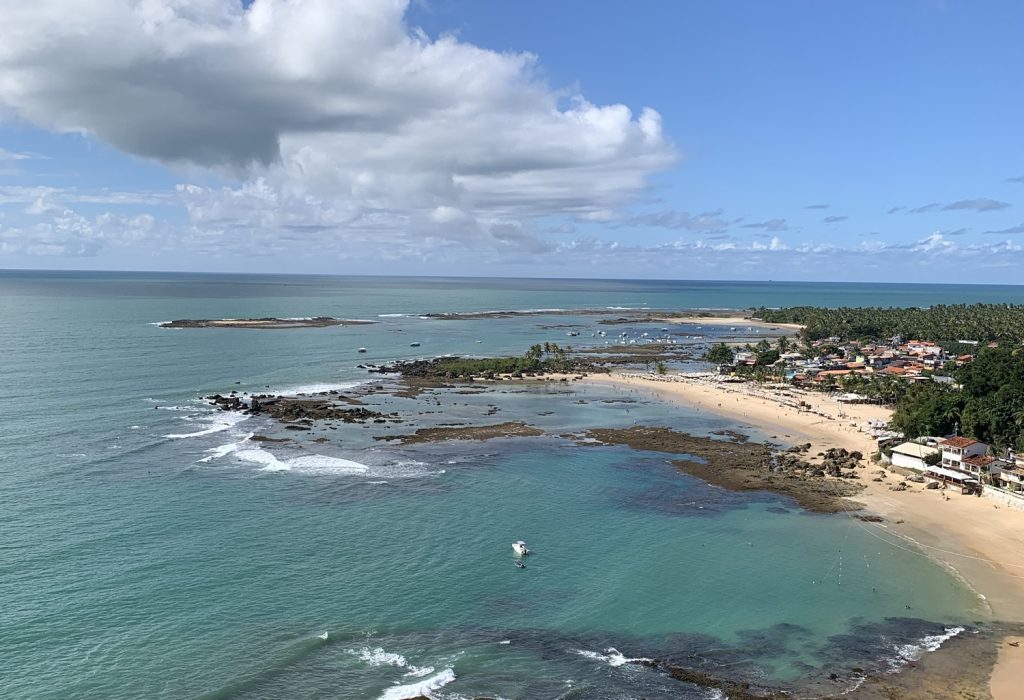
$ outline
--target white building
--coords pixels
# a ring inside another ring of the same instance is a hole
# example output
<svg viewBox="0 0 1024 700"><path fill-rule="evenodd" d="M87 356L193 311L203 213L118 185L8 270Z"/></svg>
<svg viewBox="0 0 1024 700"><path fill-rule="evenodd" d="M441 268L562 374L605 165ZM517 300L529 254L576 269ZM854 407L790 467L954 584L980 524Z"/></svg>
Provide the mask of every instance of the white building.
<svg viewBox="0 0 1024 700"><path fill-rule="evenodd" d="M920 444L915 442L905 442L892 448L891 463L895 466L913 469L919 471L924 471L926 466L925 459L928 455L932 455L939 454L940 450L938 448Z"/></svg>
<svg viewBox="0 0 1024 700"><path fill-rule="evenodd" d="M1024 493L1024 460L1019 457L1014 461L1004 460L996 460L991 467L991 474L993 484L1004 489L1020 493Z"/></svg>
<svg viewBox="0 0 1024 700"><path fill-rule="evenodd" d="M938 445L942 452L942 466L947 468L964 472L976 471L969 468L964 464L964 459L970 457L980 457L986 455L988 451L988 445L962 436L954 436L941 441Z"/></svg>

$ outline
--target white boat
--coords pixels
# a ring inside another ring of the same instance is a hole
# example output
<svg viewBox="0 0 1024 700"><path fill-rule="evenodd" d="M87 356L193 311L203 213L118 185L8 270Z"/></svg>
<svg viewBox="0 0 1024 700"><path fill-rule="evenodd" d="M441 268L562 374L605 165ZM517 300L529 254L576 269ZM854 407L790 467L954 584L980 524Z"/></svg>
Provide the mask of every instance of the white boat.
<svg viewBox="0 0 1024 700"><path fill-rule="evenodd" d="M412 347L418 347L421 345L420 342L413 342L409 344Z"/></svg>
<svg viewBox="0 0 1024 700"><path fill-rule="evenodd" d="M512 548L515 553L520 556L528 555L530 551L527 547L525 542L520 540L513 543Z"/></svg>
<svg viewBox="0 0 1024 700"><path fill-rule="evenodd" d="M361 347L357 349L358 354L359 353L366 353L367 351L368 350L364 347Z"/></svg>

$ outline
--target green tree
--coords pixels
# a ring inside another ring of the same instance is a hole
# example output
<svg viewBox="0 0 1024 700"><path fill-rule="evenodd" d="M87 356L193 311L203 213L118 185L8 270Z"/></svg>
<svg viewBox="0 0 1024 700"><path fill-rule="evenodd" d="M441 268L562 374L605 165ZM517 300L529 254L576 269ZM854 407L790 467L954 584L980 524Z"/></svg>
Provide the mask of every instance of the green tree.
<svg viewBox="0 0 1024 700"><path fill-rule="evenodd" d="M721 365L731 364L734 360L734 353L732 349L723 343L718 343L710 348L707 352L705 356L706 361L716 364Z"/></svg>

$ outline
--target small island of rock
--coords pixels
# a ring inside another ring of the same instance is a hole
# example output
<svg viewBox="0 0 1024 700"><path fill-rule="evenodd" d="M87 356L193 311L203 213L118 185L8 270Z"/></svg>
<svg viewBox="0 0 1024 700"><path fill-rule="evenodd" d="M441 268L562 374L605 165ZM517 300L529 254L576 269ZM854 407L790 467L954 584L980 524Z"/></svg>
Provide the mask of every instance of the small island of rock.
<svg viewBox="0 0 1024 700"><path fill-rule="evenodd" d="M376 321L364 320L341 319L330 317L286 318L271 318L226 319L184 319L169 321L158 324L162 328L233 328L256 329L280 329L322 327L345 325L366 325L376 323Z"/></svg>

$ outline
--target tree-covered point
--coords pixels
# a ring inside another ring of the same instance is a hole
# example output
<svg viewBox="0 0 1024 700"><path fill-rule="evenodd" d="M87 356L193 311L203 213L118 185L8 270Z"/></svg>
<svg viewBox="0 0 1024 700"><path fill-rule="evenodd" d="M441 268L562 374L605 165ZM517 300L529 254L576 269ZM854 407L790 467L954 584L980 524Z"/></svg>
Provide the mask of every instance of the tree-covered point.
<svg viewBox="0 0 1024 700"><path fill-rule="evenodd" d="M379 368L378 372L397 372L407 377L440 378L495 377L499 375L517 375L525 373L566 372L607 372L608 370L589 360L569 355L571 348L563 348L553 343L532 345L522 357L479 358L449 357L403 362Z"/></svg>
<svg viewBox="0 0 1024 700"><path fill-rule="evenodd" d="M924 435L941 436L951 434L958 425L961 433L1000 448L1011 447L1024 451L1024 348L995 348L984 350L970 363L957 370L956 376L961 388L930 382L920 382L909 385L898 403L890 425L910 439Z"/></svg>
<svg viewBox="0 0 1024 700"><path fill-rule="evenodd" d="M960 340L1024 342L1024 305L996 304L972 304L968 305L938 305L925 309L917 308L843 307L834 309L806 306L773 309L759 308L753 313L753 317L772 323L792 323L804 326L801 335L805 340L811 341L834 336L845 340L860 339L886 339L897 336L940 343Z"/></svg>

